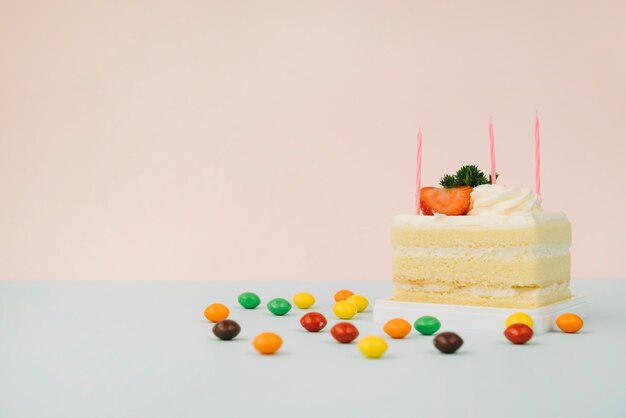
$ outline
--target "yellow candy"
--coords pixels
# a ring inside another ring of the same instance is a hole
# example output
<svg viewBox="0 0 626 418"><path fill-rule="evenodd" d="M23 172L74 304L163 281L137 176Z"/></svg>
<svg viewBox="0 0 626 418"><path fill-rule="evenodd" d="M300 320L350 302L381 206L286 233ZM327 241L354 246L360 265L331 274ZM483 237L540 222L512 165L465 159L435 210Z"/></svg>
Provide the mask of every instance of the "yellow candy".
<svg viewBox="0 0 626 418"><path fill-rule="evenodd" d="M386 351L388 346L385 340L378 336L367 336L358 341L357 345L359 349L364 356L368 358L378 358L382 356Z"/></svg>
<svg viewBox="0 0 626 418"><path fill-rule="evenodd" d="M357 312L357 305L353 302L345 301L341 301L336 303L333 307L333 311L338 318L343 319L349 319L353 317Z"/></svg>
<svg viewBox="0 0 626 418"><path fill-rule="evenodd" d="M511 325L516 324L522 324L526 325L531 328L533 327L533 321L531 317L527 314L522 312L518 312L513 314L508 317L505 323L505 327L507 328Z"/></svg>
<svg viewBox="0 0 626 418"><path fill-rule="evenodd" d="M364 297L360 295L353 295L349 297L348 296L347 301L355 303L357 307L357 312L362 312L367 308L369 304L368 300Z"/></svg>
<svg viewBox="0 0 626 418"><path fill-rule="evenodd" d="M307 309L314 305L315 301L315 299L313 295L307 292L301 292L294 295L292 300L293 302L298 308L303 309Z"/></svg>

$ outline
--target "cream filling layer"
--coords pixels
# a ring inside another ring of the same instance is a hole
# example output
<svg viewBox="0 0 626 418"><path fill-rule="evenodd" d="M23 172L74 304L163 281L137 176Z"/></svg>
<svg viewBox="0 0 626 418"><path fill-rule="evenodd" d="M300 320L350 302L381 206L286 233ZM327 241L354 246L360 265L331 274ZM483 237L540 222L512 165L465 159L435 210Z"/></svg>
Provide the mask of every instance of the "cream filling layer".
<svg viewBox="0 0 626 418"><path fill-rule="evenodd" d="M425 257L450 258L473 258L471 259L484 258L490 259L499 258L548 258L561 256L565 256L569 254L569 245L565 244L560 245L546 244L538 244L534 245L518 247L484 248L472 248L458 247L454 248L446 247L415 247L393 246L393 255L397 256L417 258Z"/></svg>
<svg viewBox="0 0 626 418"><path fill-rule="evenodd" d="M534 226L538 224L567 221L567 218L563 212L554 212L534 211L525 213L515 213L510 215L494 214L488 214L477 216L449 216L438 214L433 216L415 215L397 215L394 219L394 225L399 226L418 228L455 228L459 227L488 228L514 228Z"/></svg>
<svg viewBox="0 0 626 418"><path fill-rule="evenodd" d="M441 285L417 285L395 284L395 289L411 292L441 292L450 293L469 294L477 296L504 298L513 298L525 295L532 294L539 297L565 290L570 287L567 281L566 283L557 283L541 288L497 288L475 287L469 287L457 288L453 286Z"/></svg>

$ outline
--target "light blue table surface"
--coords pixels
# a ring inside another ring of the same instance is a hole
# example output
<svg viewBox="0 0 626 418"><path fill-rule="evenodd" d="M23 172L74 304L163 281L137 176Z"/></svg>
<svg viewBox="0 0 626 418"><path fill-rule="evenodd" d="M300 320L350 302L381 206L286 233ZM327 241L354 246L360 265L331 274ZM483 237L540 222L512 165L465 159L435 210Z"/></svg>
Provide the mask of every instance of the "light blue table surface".
<svg viewBox="0 0 626 418"><path fill-rule="evenodd" d="M573 281L574 292L587 294L591 313L581 334L550 333L538 336L525 346L513 346L498 333L460 333L466 343L456 355L442 355L432 346L432 338L413 333L404 340L389 340L389 348L383 359L364 360L355 344L341 345L333 340L328 330L337 321L331 311L332 293L341 288L349 288L373 300L391 294L389 281L338 282L126 282L0 281L0 418L193 417L549 417L626 417L626 280ZM244 291L256 291L265 302L274 297L290 298L297 291L310 291L319 299L315 307L329 318L329 326L319 334L305 332L298 323L303 311L295 308L284 317L275 317L265 309L245 310L236 304L237 295ZM231 306L231 318L241 323L242 331L237 339L226 342L216 339L201 312L211 302L222 302ZM285 341L277 356L261 356L251 346L255 334L268 330L278 332ZM352 320L362 334L382 334L382 325L371 322L371 309Z"/></svg>

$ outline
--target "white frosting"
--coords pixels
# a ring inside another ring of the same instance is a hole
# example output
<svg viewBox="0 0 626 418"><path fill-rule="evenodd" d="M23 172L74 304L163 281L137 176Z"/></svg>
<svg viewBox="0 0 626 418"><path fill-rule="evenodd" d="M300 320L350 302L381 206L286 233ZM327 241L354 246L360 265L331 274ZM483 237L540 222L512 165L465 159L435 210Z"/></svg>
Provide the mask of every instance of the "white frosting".
<svg viewBox="0 0 626 418"><path fill-rule="evenodd" d="M541 197L528 189L510 187L498 184L486 184L475 187L471 193L471 209L468 213L469 216L484 215L508 215L529 213L541 211Z"/></svg>

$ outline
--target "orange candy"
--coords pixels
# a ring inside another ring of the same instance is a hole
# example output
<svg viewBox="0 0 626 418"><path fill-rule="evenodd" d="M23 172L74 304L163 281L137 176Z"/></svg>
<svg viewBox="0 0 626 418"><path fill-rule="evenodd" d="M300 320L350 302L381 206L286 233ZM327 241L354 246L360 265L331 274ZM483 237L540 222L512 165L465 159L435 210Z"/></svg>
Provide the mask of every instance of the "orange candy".
<svg viewBox="0 0 626 418"><path fill-rule="evenodd" d="M282 344L282 338L278 335L274 333L270 332L265 332L256 336L253 341L253 345L260 353L265 354L273 354L278 351Z"/></svg>
<svg viewBox="0 0 626 418"><path fill-rule="evenodd" d="M395 318L388 321L384 326L384 330L390 337L395 339L399 339L403 338L408 335L412 328L411 324L407 321L403 319L399 318Z"/></svg>
<svg viewBox="0 0 626 418"><path fill-rule="evenodd" d="M578 315L571 313L566 313L559 316L556 320L557 325L563 332L568 333L576 333L582 328L584 324L582 319Z"/></svg>
<svg viewBox="0 0 626 418"><path fill-rule="evenodd" d="M215 303L208 306L204 311L204 316L210 321L215 323L227 318L230 313L229 309L224 305L219 303Z"/></svg>
<svg viewBox="0 0 626 418"><path fill-rule="evenodd" d="M339 291L335 293L334 298L336 302L344 301L345 300L354 294L353 292L349 290L343 289L344 290L339 290Z"/></svg>

